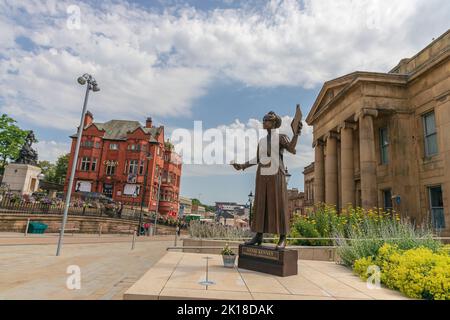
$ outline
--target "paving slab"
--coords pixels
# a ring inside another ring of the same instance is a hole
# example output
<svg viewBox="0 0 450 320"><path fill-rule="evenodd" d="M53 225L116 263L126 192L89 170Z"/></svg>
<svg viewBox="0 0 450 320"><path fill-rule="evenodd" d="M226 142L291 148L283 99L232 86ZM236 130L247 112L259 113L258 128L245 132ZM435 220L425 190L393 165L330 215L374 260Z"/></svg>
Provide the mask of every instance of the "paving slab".
<svg viewBox="0 0 450 320"><path fill-rule="evenodd" d="M131 251L131 242L127 242L69 243L64 244L61 256L55 257L56 243L41 245L14 245L0 246L0 300L11 299L100 299L104 300L117 299L122 299L124 292L131 286L166 253L166 248L171 245L172 241L142 241L135 244L135 249ZM79 266L81 273L81 288L77 290L70 290L66 285L69 275L66 268L72 265ZM158 271L164 277L165 266L160 264Z"/></svg>
<svg viewBox="0 0 450 320"><path fill-rule="evenodd" d="M408 299L399 293L385 288L375 289L368 288L365 282L355 275L347 268L333 262L298 260L298 275L284 278L266 274L238 268L224 268L221 255L175 252L168 252L133 285L124 294L124 299L161 300L169 299L178 300L186 299L193 300L213 299L226 300L342 300ZM214 283L207 286L200 284L207 278ZM208 260L208 275L206 275L206 264Z"/></svg>

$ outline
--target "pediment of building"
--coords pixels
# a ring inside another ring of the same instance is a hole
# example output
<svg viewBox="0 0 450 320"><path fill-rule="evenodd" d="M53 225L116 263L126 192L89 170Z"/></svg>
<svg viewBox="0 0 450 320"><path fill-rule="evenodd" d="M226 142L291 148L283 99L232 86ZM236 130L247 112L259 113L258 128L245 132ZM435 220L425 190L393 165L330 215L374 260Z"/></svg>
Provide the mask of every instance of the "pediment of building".
<svg viewBox="0 0 450 320"><path fill-rule="evenodd" d="M326 82L323 86L305 121L310 125L313 125L317 118L332 107L338 100L342 98L353 88L359 83L364 82L390 83L398 85L399 84L406 84L408 78L404 75L380 73L364 72L355 72L345 76Z"/></svg>

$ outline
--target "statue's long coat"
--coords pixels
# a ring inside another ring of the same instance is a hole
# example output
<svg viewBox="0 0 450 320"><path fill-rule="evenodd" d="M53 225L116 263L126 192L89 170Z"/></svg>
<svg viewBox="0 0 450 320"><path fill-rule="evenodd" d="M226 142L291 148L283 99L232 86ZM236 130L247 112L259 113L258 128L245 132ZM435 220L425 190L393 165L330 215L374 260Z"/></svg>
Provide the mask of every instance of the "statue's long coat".
<svg viewBox="0 0 450 320"><path fill-rule="evenodd" d="M295 147L290 148L290 139L285 135L281 134L276 136L279 140L279 146L278 150L279 164L278 169L275 174L267 175L261 174L261 170L268 166L261 163L260 153L262 148L267 148L267 155L270 156L272 150L278 151L274 148L271 148L271 143L265 141L270 141L269 136L260 140L258 145L257 170L255 188L255 198L252 213L251 229L253 232L279 234L288 235L290 227L289 222L290 216L288 210L287 188L285 167L283 161L283 155L284 149L295 154Z"/></svg>

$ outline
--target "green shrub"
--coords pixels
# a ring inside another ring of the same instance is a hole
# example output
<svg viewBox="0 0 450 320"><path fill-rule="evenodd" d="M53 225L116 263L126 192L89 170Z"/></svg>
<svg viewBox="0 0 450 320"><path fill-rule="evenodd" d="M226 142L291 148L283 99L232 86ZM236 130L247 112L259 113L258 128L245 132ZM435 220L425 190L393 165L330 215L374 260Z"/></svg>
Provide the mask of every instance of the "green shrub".
<svg viewBox="0 0 450 320"><path fill-rule="evenodd" d="M367 280L368 276L368 270L370 266L374 265L374 262L372 257L364 257L355 261L353 268L354 273L355 273L365 280Z"/></svg>
<svg viewBox="0 0 450 320"><path fill-rule="evenodd" d="M293 223L293 227L291 233L291 237L296 238L301 238L299 237L308 238L318 238L322 236L320 234L317 229L314 221L310 221L303 219L299 219ZM321 240L292 240L291 243L295 245L312 246L326 245L329 242Z"/></svg>
<svg viewBox="0 0 450 320"><path fill-rule="evenodd" d="M417 229L407 222L400 220L399 216L390 212L386 212L381 209L365 210L359 207L355 208L350 206L344 209L339 214L334 206L322 205L318 205L310 215L306 216L295 216L291 225L291 238L337 238L337 241L321 240L292 240L290 244L297 245L331 245L335 244L340 245L345 264L352 265L355 260L362 257L373 256L384 243L384 239L391 238L398 238L398 240L392 240L392 243L398 243L402 249L414 248L421 245L435 249L439 244L432 239L433 233L426 229ZM354 239L351 244L345 239ZM350 244L353 248L349 248Z"/></svg>
<svg viewBox="0 0 450 320"><path fill-rule="evenodd" d="M433 234L431 229L423 228L417 228L409 222L395 219L386 219L377 222L364 218L360 225L348 230L347 237L342 233L336 234L338 248L337 252L345 265L352 266L356 260L367 257L375 258L380 248L386 243L396 245L399 249L404 250L412 249L420 247L428 248L436 253L442 246L440 242L433 239Z"/></svg>

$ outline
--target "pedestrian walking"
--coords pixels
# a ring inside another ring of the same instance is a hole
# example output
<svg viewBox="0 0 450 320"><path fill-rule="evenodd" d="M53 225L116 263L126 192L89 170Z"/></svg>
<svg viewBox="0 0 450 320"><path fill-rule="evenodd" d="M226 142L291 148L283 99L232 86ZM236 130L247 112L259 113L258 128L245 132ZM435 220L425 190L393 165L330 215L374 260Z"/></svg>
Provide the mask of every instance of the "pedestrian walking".
<svg viewBox="0 0 450 320"><path fill-rule="evenodd" d="M117 212L118 217L121 218L122 213L123 209L123 203L121 202L119 202L119 208Z"/></svg>

